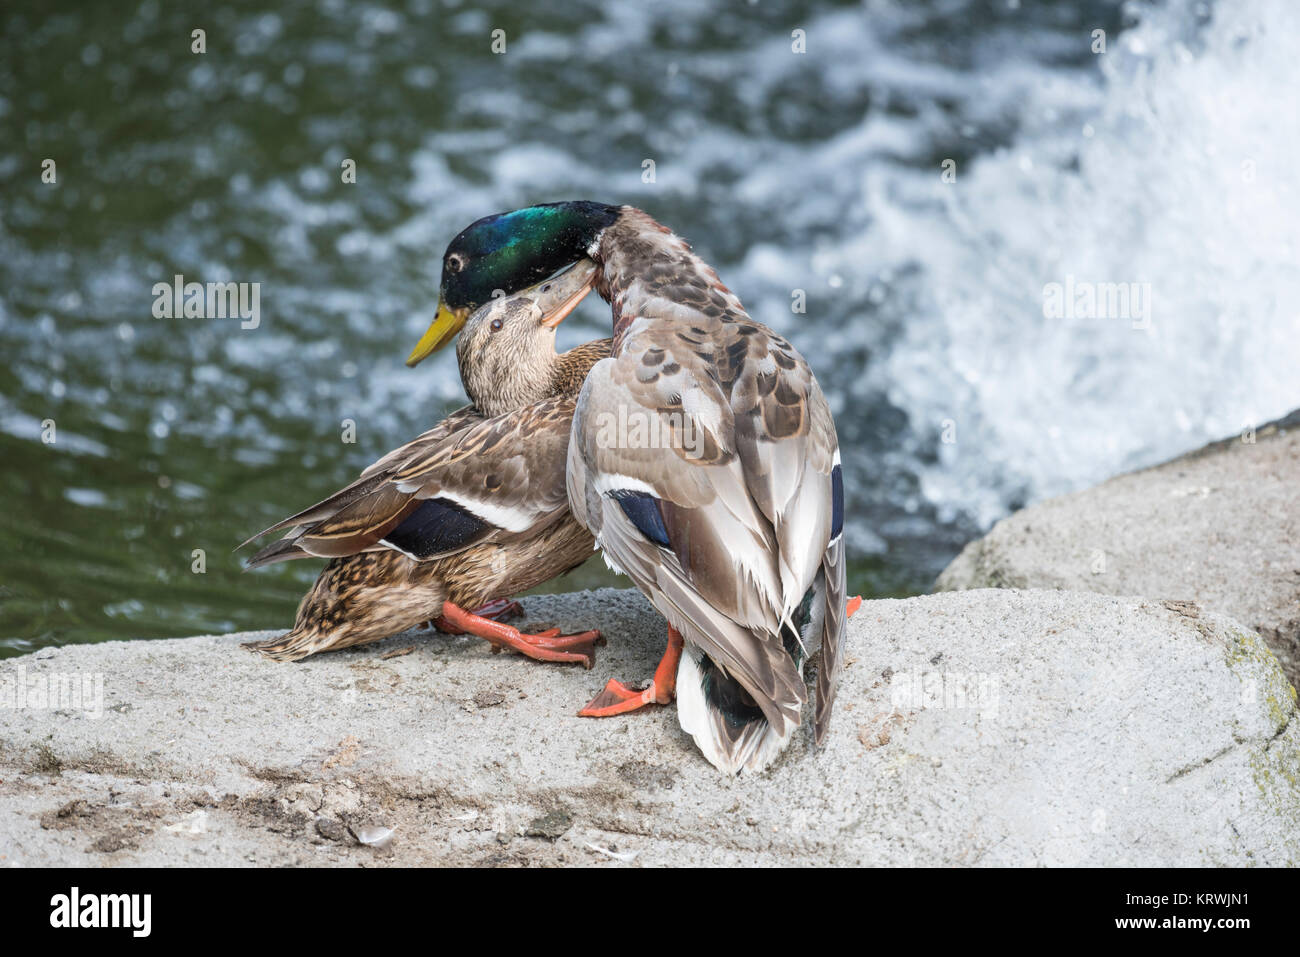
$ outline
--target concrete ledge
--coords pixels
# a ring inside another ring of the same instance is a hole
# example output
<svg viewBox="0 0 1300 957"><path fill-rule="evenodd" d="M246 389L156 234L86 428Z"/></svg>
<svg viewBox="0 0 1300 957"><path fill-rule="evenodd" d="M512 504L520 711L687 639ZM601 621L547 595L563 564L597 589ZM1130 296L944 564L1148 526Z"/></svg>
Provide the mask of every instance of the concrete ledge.
<svg viewBox="0 0 1300 957"><path fill-rule="evenodd" d="M1052 588L1197 601L1254 629L1267 641L1293 685L1300 685L1300 411L1259 429L1250 443L1234 436L1157 467L1114 478L1096 487L1036 504L1001 520L985 537L969 544L938 578L936 591L994 587Z"/></svg>
<svg viewBox="0 0 1300 957"><path fill-rule="evenodd" d="M606 591L525 598L526 622L602 628L610 640L592 672L491 653L479 640L424 632L291 665L269 663L236 647L250 634L62 647L3 662L0 679L42 687L53 674L103 675L102 718L74 708L0 707L0 865L176 865L569 864L607 866L706 864L1135 865L1295 864L1300 858L1300 740L1293 691L1255 632L1192 605L1056 591L981 590L865 604L851 624L850 655L828 746L816 753L803 733L776 766L757 778L724 779L698 755L671 707L601 722L573 714L610 677L647 678L662 648L663 626L636 592Z"/></svg>

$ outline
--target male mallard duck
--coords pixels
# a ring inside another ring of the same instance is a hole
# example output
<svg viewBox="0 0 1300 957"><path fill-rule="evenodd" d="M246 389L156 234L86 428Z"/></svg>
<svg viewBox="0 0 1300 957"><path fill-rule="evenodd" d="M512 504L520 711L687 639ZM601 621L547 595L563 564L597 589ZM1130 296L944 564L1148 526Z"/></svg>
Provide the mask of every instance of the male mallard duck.
<svg viewBox="0 0 1300 957"><path fill-rule="evenodd" d="M627 574L668 622L669 645L649 687L640 692L613 680L581 713L588 716L610 716L679 698L679 721L714 765L727 773L762 770L779 754L798 725L808 696L801 671L812 648L821 645L814 723L817 744L825 738L843 658L845 623L860 599L846 605L842 478L837 438L829 407L806 361L783 337L749 318L738 299L686 243L639 209L569 201L485 217L461 233L447 250L439 315L408 361L417 362L455 332L478 288L511 290L573 260L588 256L601 267L594 286L613 307L613 355L593 365L578 400L566 467L569 499L575 519L593 533L610 566Z"/></svg>
<svg viewBox="0 0 1300 957"><path fill-rule="evenodd" d="M274 660L297 660L318 652L371 642L435 618L444 630L467 632L543 661L579 662L590 668L599 631L559 636L557 628L530 635L493 619L519 607L503 600L582 564L594 548L592 536L568 512L564 475L567 444L578 391L591 365L609 355L609 339L591 342L558 356L555 350L555 328L589 289L596 267L582 261L564 273L505 298L487 301L469 320L457 350L462 379L472 404L455 412L431 430L372 464L355 482L321 502L253 536L288 528L288 534L255 554L248 567L312 555L332 559L300 605L294 627L283 637L244 645Z"/></svg>

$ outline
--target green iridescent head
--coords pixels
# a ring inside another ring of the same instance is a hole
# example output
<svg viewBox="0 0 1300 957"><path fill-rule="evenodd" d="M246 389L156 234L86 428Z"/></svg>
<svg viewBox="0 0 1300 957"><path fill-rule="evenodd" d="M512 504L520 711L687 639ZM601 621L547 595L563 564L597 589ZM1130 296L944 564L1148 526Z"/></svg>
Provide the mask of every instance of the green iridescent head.
<svg viewBox="0 0 1300 957"><path fill-rule="evenodd" d="M559 270L585 257L599 233L616 220L621 208L588 201L573 201L533 206L485 217L470 225L453 239L444 253L439 305L436 317L406 362L411 367L449 343L474 311L495 296L512 295L548 279Z"/></svg>

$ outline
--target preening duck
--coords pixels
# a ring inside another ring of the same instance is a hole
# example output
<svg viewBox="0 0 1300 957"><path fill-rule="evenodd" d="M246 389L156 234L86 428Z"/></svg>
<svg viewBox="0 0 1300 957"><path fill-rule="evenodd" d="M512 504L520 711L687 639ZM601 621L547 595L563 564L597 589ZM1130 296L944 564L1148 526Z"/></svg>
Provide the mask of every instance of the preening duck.
<svg viewBox="0 0 1300 957"><path fill-rule="evenodd" d="M253 537L287 529L287 534L253 556L248 568L290 559L320 556L331 560L300 605L293 629L279 638L244 645L274 660L297 660L318 652L371 642L434 619L442 630L471 633L539 660L592 665L599 632L526 634L498 620L519 607L505 599L580 565L593 552L593 538L568 512L564 475L567 446L578 392L591 365L610 354L608 338L556 355L555 328L590 288L596 269L591 262L578 262L566 271L503 298L489 299L470 316L457 350L462 379L472 404L455 412L432 429L371 465L355 482L316 505L282 521Z"/></svg>
<svg viewBox="0 0 1300 957"><path fill-rule="evenodd" d="M787 340L749 317L737 298L683 240L636 208L570 201L527 208L484 218L463 231L448 248L439 314L408 362L416 362L454 334L467 312L468 289L494 287L508 291L575 259L588 257L600 266L594 286L613 309L613 354L592 366L577 402L567 460L568 499L575 519L591 532L610 566L626 574L668 622L668 647L649 687L639 691L613 680L580 714L600 718L678 699L679 721L712 763L726 773L761 771L781 752L801 722L808 695L802 672L810 654L820 648L813 721L816 742L826 736L843 659L846 619L860 600L846 603L841 463L832 415L808 364Z"/></svg>

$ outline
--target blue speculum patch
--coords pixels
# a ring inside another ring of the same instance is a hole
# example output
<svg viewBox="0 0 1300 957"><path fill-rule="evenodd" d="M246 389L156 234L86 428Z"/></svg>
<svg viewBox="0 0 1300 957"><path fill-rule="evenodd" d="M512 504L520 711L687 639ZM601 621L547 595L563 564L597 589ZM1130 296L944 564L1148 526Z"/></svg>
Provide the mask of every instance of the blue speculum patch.
<svg viewBox="0 0 1300 957"><path fill-rule="evenodd" d="M621 490L611 493L627 517L648 540L662 547L670 547L669 537L664 523L658 499L647 493L625 490Z"/></svg>
<svg viewBox="0 0 1300 957"><path fill-rule="evenodd" d="M431 499L425 502L388 534L385 538L389 543L407 553L421 559L458 549L480 538L491 526L455 503L442 499Z"/></svg>
<svg viewBox="0 0 1300 957"><path fill-rule="evenodd" d="M832 493L833 497L832 508L832 518L831 539L837 538L841 533L843 528L844 512L844 498L841 466L836 464L832 472Z"/></svg>

